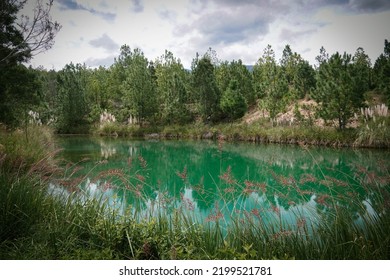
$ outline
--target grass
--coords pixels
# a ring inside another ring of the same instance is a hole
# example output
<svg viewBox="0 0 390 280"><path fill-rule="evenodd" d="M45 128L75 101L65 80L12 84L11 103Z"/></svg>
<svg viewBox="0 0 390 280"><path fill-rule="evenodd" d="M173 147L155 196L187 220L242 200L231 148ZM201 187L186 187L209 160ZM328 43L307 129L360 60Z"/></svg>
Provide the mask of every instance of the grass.
<svg viewBox="0 0 390 280"><path fill-rule="evenodd" d="M52 182L59 184L70 181L63 174L72 172L60 169L55 148L48 131L35 127L30 130L26 139L20 136L24 133L0 131L1 140L0 159L0 259L390 259L390 219L389 168L383 165L382 174L373 174L362 167L356 167L356 174L349 174L353 180L346 185L334 178L303 178L295 181L270 173L280 185L286 184L292 192L303 193L310 191L310 180L325 184L326 191L352 197L346 205L337 199L318 194L316 199L318 207L311 210L310 218L297 208L294 213L295 223L285 224L285 213L276 204L259 204L251 209L243 209L238 202L230 210L216 204L206 221L201 221L191 210L191 204L182 197L182 204L169 211L162 206L159 211L151 209L145 211L135 206L124 209L110 207L104 196L85 196L81 191L65 192L50 192L47 186ZM228 170L219 177L226 185L219 191L226 204L232 203L230 190L247 197L255 187L259 188L258 192L277 193L278 189L268 189L256 182L238 182ZM147 182L135 173L128 178L118 171L112 171L111 179L114 172L116 182L121 182L128 191L133 192ZM363 189L369 196L363 204L361 198L354 200L358 188ZM186 171L176 174L185 180ZM166 196L164 201L155 201L160 205L167 203ZM375 210L375 214L370 214L368 208ZM350 213L358 213L357 218ZM231 127L231 134L236 129ZM105 172L109 179L110 172ZM144 199L141 192L139 199Z"/></svg>
<svg viewBox="0 0 390 280"><path fill-rule="evenodd" d="M349 129L341 131L331 127L299 126L301 125L291 126L278 126L274 127L269 124L260 121L252 124L243 124L239 123L212 125L197 124L141 127L137 126L129 126L112 123L104 126L95 130L95 134L106 136L118 136L142 138L182 139L222 139L230 141L239 141L263 143L298 144L343 147L341 146L357 147L361 146L368 147L376 147L376 141L367 142L365 139L358 141L356 135L357 129ZM389 143L386 143L387 147Z"/></svg>
<svg viewBox="0 0 390 280"><path fill-rule="evenodd" d="M354 144L357 146L366 147L380 147L384 148L390 146L390 117L378 117L368 121L358 129L357 136Z"/></svg>

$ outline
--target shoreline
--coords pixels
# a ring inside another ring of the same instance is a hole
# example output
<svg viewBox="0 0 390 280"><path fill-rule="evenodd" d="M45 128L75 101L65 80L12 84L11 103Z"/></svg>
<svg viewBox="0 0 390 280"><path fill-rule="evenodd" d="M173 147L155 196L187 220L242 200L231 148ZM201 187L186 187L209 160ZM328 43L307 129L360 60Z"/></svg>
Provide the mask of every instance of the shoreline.
<svg viewBox="0 0 390 280"><path fill-rule="evenodd" d="M207 125L160 126L142 127L111 124L101 128L92 128L88 135L93 135L113 137L123 137L138 138L148 140L152 139L159 140L176 140L183 139L206 140L237 142L264 143L309 146L318 146L340 148L340 147L359 148L367 148L386 149L390 148L390 139L372 139L371 143L364 141L358 141L358 129L353 128L341 131L331 127L311 127L299 126L277 127L265 127L250 125L235 124L217 125L213 126Z"/></svg>

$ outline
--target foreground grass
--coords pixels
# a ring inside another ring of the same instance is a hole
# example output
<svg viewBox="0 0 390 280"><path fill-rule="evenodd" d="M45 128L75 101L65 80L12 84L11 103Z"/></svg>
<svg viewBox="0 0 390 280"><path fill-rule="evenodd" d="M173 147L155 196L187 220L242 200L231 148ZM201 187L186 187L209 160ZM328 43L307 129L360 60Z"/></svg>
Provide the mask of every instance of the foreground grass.
<svg viewBox="0 0 390 280"><path fill-rule="evenodd" d="M317 218L312 220L302 219L297 212L297 224L293 226L282 226L282 213L276 209L271 223L264 221L259 212L233 211L229 217L222 217L217 210L208 222L198 220L183 208L179 207L172 211L149 212L143 213L130 208L124 215L107 204L102 197L86 197L76 192L50 193L47 187L53 180L66 181L54 157L55 151L51 141L49 132L38 128L29 131L27 139L22 137L20 132L11 133L0 131L1 140L0 161L0 259L7 259L390 259L390 217L389 170L384 170L388 177L362 176L355 182L372 194L370 198L371 206L377 214L367 215L367 208L361 203L352 204L360 215L358 224L346 206L330 200L328 214L324 216L321 211L314 213ZM231 223L226 227L225 219L230 219Z"/></svg>

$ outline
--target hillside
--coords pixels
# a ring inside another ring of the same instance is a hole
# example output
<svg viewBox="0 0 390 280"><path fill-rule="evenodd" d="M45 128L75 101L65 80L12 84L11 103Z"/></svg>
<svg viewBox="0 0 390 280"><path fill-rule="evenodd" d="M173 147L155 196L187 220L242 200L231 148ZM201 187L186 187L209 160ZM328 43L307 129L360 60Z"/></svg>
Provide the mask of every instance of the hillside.
<svg viewBox="0 0 390 280"><path fill-rule="evenodd" d="M320 118L316 118L315 111L318 104L315 100L305 98L297 101L297 103L288 105L284 112L278 114L274 121L276 125L285 126L289 126L304 122L312 124L319 127L323 127L325 124L324 120ZM383 113L381 108L388 108L384 105L385 97L375 92L370 92L366 94L367 99L365 103L367 108L380 115ZM265 110L261 110L258 106L254 106L248 110L248 111L242 119L242 124L252 124L263 119L268 119L270 114ZM355 114L355 116L351 120L348 127L353 127L355 128L359 126L359 117L363 117L365 108L361 108L360 112ZM384 109L387 113L386 116L389 116L388 110Z"/></svg>

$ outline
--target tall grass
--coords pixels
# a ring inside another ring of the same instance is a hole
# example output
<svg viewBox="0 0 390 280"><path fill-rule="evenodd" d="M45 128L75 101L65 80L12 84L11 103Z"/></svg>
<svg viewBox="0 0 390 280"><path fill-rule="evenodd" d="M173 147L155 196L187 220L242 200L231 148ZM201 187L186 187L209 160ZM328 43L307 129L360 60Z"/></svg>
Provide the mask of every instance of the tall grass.
<svg viewBox="0 0 390 280"><path fill-rule="evenodd" d="M260 121L250 124L235 123L229 124L222 124L211 126L197 123L185 125L155 126L140 127L135 125L128 126L115 123L110 123L96 129L95 134L106 136L118 136L148 138L177 139L222 139L230 141L241 141L263 143L300 144L341 147L342 146L360 146L358 145L366 146L363 142L355 141L357 129L349 129L341 131L331 127L321 127L296 125L290 126L273 126L268 122ZM376 135L371 136L376 139Z"/></svg>
<svg viewBox="0 0 390 280"><path fill-rule="evenodd" d="M376 147L385 148L390 146L390 117L377 117L367 121L359 128L357 133L357 137L354 143L356 146L369 147Z"/></svg>
<svg viewBox="0 0 390 280"><path fill-rule="evenodd" d="M233 192L244 199L253 193L282 195L281 190L256 182L241 182L234 178L228 168L219 178L222 184L218 191L225 205L232 206L216 205L205 221L194 214L191 202L182 197L179 206L168 197L160 196L155 203L159 208L141 208L135 204L126 208L114 207L103 196L89 196L76 184L77 180L68 180L55 161L55 145L46 142L47 138L38 127L26 140L17 133L1 132L0 171L0 259L275 259L390 259L390 196L389 192L390 178L388 166L384 165L381 174L374 174L363 167L356 167L356 174L349 174L352 180L347 183L335 178L320 178L304 177L296 180L269 173L284 188L304 196L311 191L309 184L324 184L326 191L337 194L332 198L316 193L316 206L308 216L300 207L294 208L293 223L286 223L286 211L269 201L248 209L231 199ZM128 176L118 170L100 174L101 183L112 180L126 192L137 194L138 199L145 203L149 202L142 192L142 186L148 183L138 170ZM74 181L75 186L70 193L59 185ZM356 192L357 187L363 189L368 196L362 200ZM185 169L176 174L186 181ZM342 203L341 196L350 196L348 203ZM51 181L56 183L57 188L47 188ZM202 191L193 186L193 190ZM139 158L140 163L147 164Z"/></svg>

